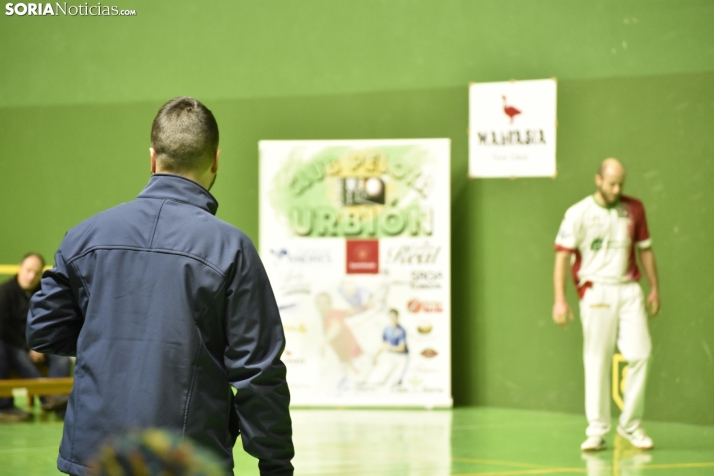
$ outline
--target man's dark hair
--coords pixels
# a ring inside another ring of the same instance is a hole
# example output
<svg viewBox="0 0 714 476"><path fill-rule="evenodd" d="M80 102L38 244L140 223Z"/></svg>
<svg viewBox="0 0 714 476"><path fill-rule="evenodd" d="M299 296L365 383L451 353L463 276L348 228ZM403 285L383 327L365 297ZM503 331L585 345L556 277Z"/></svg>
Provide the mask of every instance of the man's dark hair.
<svg viewBox="0 0 714 476"><path fill-rule="evenodd" d="M162 169L171 172L183 172L197 170L208 166L214 157L218 148L219 134L217 123L211 111L199 101L190 97L176 97L169 101L160 108L153 122L151 134L151 143Z"/></svg>
<svg viewBox="0 0 714 476"><path fill-rule="evenodd" d="M390 308L388 312L389 314L393 314L398 317L399 315L399 314L398 310L394 308Z"/></svg>
<svg viewBox="0 0 714 476"><path fill-rule="evenodd" d="M23 256L22 261L21 259L20 264L24 263L27 258L31 257L35 257L41 261L39 262L41 262L43 269L46 264L45 260L41 254L33 252L30 252Z"/></svg>

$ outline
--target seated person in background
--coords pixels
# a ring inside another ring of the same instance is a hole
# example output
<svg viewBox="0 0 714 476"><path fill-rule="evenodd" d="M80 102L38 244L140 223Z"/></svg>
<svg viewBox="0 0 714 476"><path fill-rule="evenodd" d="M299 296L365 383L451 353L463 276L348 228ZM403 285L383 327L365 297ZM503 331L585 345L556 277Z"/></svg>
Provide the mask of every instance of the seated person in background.
<svg viewBox="0 0 714 476"><path fill-rule="evenodd" d="M43 257L36 253L29 253L23 258L17 275L0 285L0 379L9 379L13 370L20 378L39 378L43 376L36 365L45 361L49 369L47 377L68 377L70 363L69 358L42 354L29 349L25 336L30 297L40 288L39 284L45 263ZM19 421L28 419L30 415L14 406L12 398L0 398L0 421ZM68 398L60 396L41 397L43 409L47 411L56 410L63 411Z"/></svg>

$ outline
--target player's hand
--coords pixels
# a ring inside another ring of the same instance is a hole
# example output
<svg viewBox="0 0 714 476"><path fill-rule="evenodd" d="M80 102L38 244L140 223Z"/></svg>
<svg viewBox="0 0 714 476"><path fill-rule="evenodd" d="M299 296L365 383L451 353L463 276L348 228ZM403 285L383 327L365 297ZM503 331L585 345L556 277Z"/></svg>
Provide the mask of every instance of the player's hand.
<svg viewBox="0 0 714 476"><path fill-rule="evenodd" d="M660 307L660 301L658 293L656 290L652 290L647 298L646 307L649 317L649 318L653 318L659 313Z"/></svg>
<svg viewBox="0 0 714 476"><path fill-rule="evenodd" d="M573 313L570 307L567 302L563 301L564 302L555 302L553 309L553 319L555 323L559 325L565 329L567 329L568 325L568 321L574 321Z"/></svg>
<svg viewBox="0 0 714 476"><path fill-rule="evenodd" d="M44 354L37 352L33 350L29 350L28 354L32 361L37 364L43 362L45 358Z"/></svg>

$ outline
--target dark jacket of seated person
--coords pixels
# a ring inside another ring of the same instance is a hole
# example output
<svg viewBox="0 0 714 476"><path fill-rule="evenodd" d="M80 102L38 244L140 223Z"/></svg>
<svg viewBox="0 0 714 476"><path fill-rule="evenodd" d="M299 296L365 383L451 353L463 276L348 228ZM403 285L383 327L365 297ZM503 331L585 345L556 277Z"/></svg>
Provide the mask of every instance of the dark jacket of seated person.
<svg viewBox="0 0 714 476"><path fill-rule="evenodd" d="M21 287L18 281L18 276L16 275L0 285L0 341L11 346L28 352L29 348L25 337L27 317L29 308L30 299L33 294L39 290L39 282L32 290L26 290Z"/></svg>
<svg viewBox="0 0 714 476"><path fill-rule="evenodd" d="M36 364L44 360L48 367L48 377L68 377L70 367L69 358L52 355L41 355L29 350L25 335L30 299L40 288L40 276L45 262L39 254L28 254L23 260L20 266L20 273L0 285L0 379L7 379L12 377L14 372L18 378L39 378L43 376ZM0 398L0 410L11 408L13 404L13 398ZM46 398L42 396L42 402L46 403Z"/></svg>

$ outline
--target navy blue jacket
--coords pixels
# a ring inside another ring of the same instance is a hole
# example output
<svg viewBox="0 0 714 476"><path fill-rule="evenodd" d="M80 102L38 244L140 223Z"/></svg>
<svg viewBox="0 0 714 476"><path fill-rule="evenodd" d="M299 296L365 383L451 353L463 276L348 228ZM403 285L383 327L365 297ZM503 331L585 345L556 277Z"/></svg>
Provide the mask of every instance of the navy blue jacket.
<svg viewBox="0 0 714 476"><path fill-rule="evenodd" d="M261 474L292 474L293 446L286 369L280 358L284 347L284 332L268 277L251 240L238 229L214 217L218 203L201 185L180 176L155 174L137 199L95 215L69 231L56 254L54 267L43 274L40 291L31 298L26 341L38 352L77 357L74 386L69 401L58 461L60 471L81 475L86 474L88 462L107 438L129 429L153 427L173 429L215 452L229 470L233 468L232 450L240 428L244 450L259 459ZM238 391L234 398L231 385Z"/></svg>

